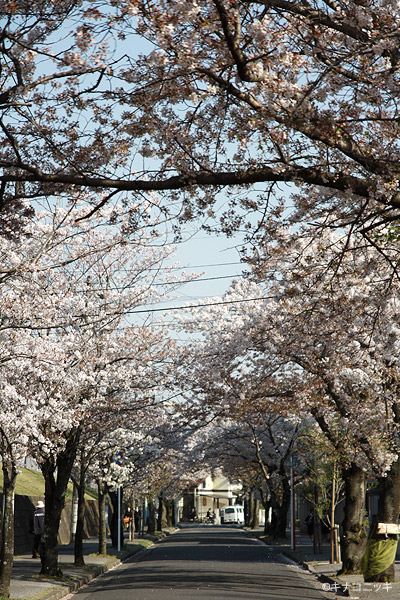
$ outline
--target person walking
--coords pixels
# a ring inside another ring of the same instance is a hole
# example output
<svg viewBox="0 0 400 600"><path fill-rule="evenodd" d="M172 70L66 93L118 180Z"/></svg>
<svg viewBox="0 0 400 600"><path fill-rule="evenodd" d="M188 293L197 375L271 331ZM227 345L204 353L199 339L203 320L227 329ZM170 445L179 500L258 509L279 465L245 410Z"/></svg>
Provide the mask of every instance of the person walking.
<svg viewBox="0 0 400 600"><path fill-rule="evenodd" d="M305 520L305 524L307 528L307 532L309 536L310 539L312 539L314 532L314 509L311 509Z"/></svg>
<svg viewBox="0 0 400 600"><path fill-rule="evenodd" d="M126 530L129 530L133 515L132 514L132 510L130 506L128 506L125 511L124 516L124 522Z"/></svg>
<svg viewBox="0 0 400 600"><path fill-rule="evenodd" d="M40 558L39 550L39 546L44 528L45 510L45 506L43 501L39 500L36 506L31 523L31 530L34 536L32 558Z"/></svg>
<svg viewBox="0 0 400 600"><path fill-rule="evenodd" d="M135 533L139 533L140 531L140 519L141 515L140 511L138 507L135 507L134 516L134 523Z"/></svg>

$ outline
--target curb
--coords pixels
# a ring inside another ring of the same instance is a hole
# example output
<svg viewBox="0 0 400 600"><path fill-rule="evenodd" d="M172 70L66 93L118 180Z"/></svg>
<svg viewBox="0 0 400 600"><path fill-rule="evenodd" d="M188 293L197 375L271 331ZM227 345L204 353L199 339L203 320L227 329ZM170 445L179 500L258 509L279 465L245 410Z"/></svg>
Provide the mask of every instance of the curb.
<svg viewBox="0 0 400 600"><path fill-rule="evenodd" d="M141 552L141 549L136 552L133 552L122 559L117 559L106 565L101 565L92 569L90 572L72 576L72 581L60 582L47 592L40 594L40 600L59 600L72 593L77 591L82 587L101 575L102 575L120 565L124 560ZM28 597L28 600L32 600L36 597ZM46 581L44 578L42 581Z"/></svg>
<svg viewBox="0 0 400 600"><path fill-rule="evenodd" d="M302 559L294 552L289 550L281 549L280 553L308 571L319 581L333 587L336 595L344 597L352 597L351 591L347 584L343 584L338 578L322 573L315 571L310 563ZM266 541L260 539L260 537L249 531L250 535L263 544L268 545ZM279 546L275 546L276 549L279 549ZM354 596L354 598L359 598L359 596Z"/></svg>
<svg viewBox="0 0 400 600"><path fill-rule="evenodd" d="M383 598L389 600L400 598L400 581L396 581L389 584L393 593L388 595L389 590L382 590L382 595L378 595L379 589L370 588L364 589L368 585L375 585L379 586L381 584L368 584L364 582L350 584L344 583L339 578L315 571L310 563L303 560L289 551L284 550L282 554L289 558L304 568L308 570L311 574L315 576L318 581L329 584L330 588L324 591L334 592L336 596L358 599L363 597L363 594L367 593L367 598ZM373 595L371 596L368 592L369 592Z"/></svg>
<svg viewBox="0 0 400 600"><path fill-rule="evenodd" d="M300 565L314 575L317 579L323 583L327 583L334 586L338 586L337 591L335 588L335 593L342 596L347 597L351 597L350 591L348 587L340 582L337 578L329 576L323 573L316 572L308 562L302 560L293 553L285 550L281 553L286 557L291 559Z"/></svg>

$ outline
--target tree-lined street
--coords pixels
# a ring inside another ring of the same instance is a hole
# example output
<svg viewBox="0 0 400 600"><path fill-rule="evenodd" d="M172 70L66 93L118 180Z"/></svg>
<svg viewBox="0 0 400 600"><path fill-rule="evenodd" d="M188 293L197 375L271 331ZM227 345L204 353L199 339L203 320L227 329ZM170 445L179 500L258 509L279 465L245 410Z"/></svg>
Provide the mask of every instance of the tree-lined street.
<svg viewBox="0 0 400 600"><path fill-rule="evenodd" d="M311 534L317 553L323 532L330 536L332 555L341 543L341 573L363 577L368 584L395 581L395 559L400 527L400 12L399 0L67 0L3 0L0 11L0 453L4 479L0 548L0 597L9 598L14 552L14 500L17 477L29 457L44 477L45 518L40 544L41 576L63 577L58 561L58 539L68 485L73 481L75 504L75 566L83 567L84 493L88 484L97 489L98 554L105 557L107 532L119 552L125 510L138 519L137 529L152 534L183 522L219 522L219 511L237 502L248 528L257 528L262 506L265 538L275 544L286 539L289 524L304 527L304 512L313 511ZM200 596L205 585L214 596L243 592L251 579L258 594L307 597L301 576L241 532L182 530L136 565L121 567L118 579L106 578L97 585L139 589L143 599L172 592ZM173 262L174 247L195 229L228 237L245 269L222 295L171 306L172 293L196 276ZM205 488L210 473L226 480L225 491Z"/></svg>
<svg viewBox="0 0 400 600"><path fill-rule="evenodd" d="M184 528L165 539L139 559L134 558L110 574L99 579L77 594L77 600L187 600L192 598L208 600L273 600L277 598L289 600L321 600L326 597L321 586L313 576L290 564L277 550L259 542L244 530L219 527Z"/></svg>

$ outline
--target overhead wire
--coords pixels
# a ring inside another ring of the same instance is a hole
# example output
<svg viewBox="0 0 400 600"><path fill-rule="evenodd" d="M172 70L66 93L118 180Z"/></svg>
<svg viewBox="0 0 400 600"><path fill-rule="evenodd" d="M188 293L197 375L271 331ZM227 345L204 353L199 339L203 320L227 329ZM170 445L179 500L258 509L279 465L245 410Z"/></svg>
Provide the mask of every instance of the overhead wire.
<svg viewBox="0 0 400 600"><path fill-rule="evenodd" d="M184 285L197 282L217 280L226 279L231 279L241 277L243 276L243 272L238 274L222 276L209 277L203 278L193 279L181 282L172 282L162 283L164 282L158 283L154 283L151 285L156 286L163 286L181 284L179 285Z"/></svg>
<svg viewBox="0 0 400 600"><path fill-rule="evenodd" d="M249 302L253 301L266 300L271 298L271 296L261 296L263 297L245 299L228 301L217 302L213 302L200 304L183 306L169 307L149 309L145 309L130 311L128 311L124 314L154 313L152 312L164 312L178 310L186 310L194 308L202 308L210 306L214 306L236 304Z"/></svg>
<svg viewBox="0 0 400 600"><path fill-rule="evenodd" d="M190 265L182 265L175 267L160 267L159 269L155 268L150 268L148 269L149 271L154 270L176 270L200 268L215 267L225 266L232 265L244 265L245 263L239 261L239 262L214 263L212 264Z"/></svg>

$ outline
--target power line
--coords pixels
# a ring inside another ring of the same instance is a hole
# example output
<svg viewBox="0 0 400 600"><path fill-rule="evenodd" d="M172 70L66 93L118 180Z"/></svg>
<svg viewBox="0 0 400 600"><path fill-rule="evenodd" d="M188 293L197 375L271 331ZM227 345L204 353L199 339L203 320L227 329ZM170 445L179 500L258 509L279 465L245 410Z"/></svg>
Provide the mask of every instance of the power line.
<svg viewBox="0 0 400 600"><path fill-rule="evenodd" d="M257 297L259 298L254 298L238 300L217 302L193 305L183 306L148 309L129 311L123 314L125 314L151 313L156 312L162 312L174 310L184 310L194 308L201 308L209 306L215 306L222 305L235 304L269 299L272 297Z"/></svg>
<svg viewBox="0 0 400 600"><path fill-rule="evenodd" d="M211 264L195 265L190 265L187 267L184 268L201 268L218 266L235 265L244 265L245 263L238 261L240 262L236 262L216 263Z"/></svg>
<svg viewBox="0 0 400 600"><path fill-rule="evenodd" d="M229 279L241 277L244 275L242 274L233 274L235 275L220 276L204 278L193 279L193 280L182 281L162 283L155 283L151 284L154 286L158 286L177 285L175 284L184 285L198 282L207 281L225 279Z"/></svg>
<svg viewBox="0 0 400 600"><path fill-rule="evenodd" d="M200 268L215 267L225 266L232 265L244 265L244 263L239 261L240 262L213 263L215 264L190 265L182 265L178 267L165 267L165 266L158 268L150 268L147 270L164 270L162 269L169 270L176 270Z"/></svg>
<svg viewBox="0 0 400 600"><path fill-rule="evenodd" d="M160 282L147 282L148 287L154 287L158 286L169 287L183 286L189 284L206 281L218 280L225 279L234 279L242 277L246 273L242 272L242 273L223 276L219 276L204 278L197 278L195 279ZM91 288L91 292L119 291L122 291L128 288L133 289L134 285L129 286L110 286L107 288L101 287ZM81 293L85 293L85 290L76 290Z"/></svg>

